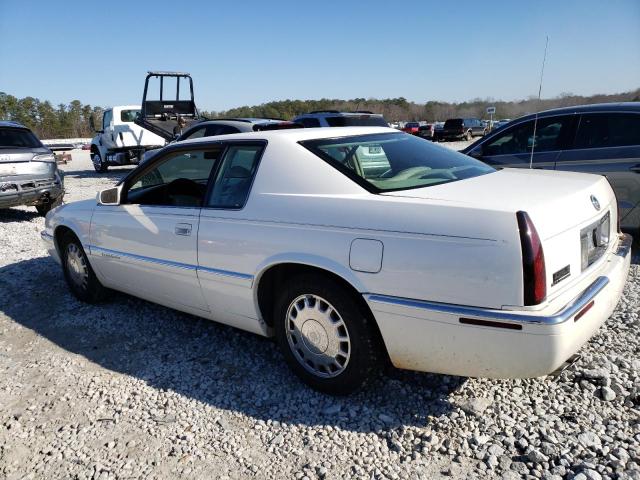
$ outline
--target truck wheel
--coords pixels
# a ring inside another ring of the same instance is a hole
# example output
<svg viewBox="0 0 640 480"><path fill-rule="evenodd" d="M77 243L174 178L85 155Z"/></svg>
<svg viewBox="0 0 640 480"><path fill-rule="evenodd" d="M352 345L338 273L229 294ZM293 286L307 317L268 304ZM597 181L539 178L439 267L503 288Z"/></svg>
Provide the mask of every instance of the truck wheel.
<svg viewBox="0 0 640 480"><path fill-rule="evenodd" d="M98 152L94 152L92 156L92 161L96 172L103 173L107 171L108 167L108 166L104 164L99 153Z"/></svg>
<svg viewBox="0 0 640 480"><path fill-rule="evenodd" d="M354 298L340 285L321 275L305 274L291 279L285 286L277 299L274 312L276 338L287 364L301 380L316 390L333 395L344 395L359 389L379 370L380 349L374 331L373 321L358 305Z"/></svg>

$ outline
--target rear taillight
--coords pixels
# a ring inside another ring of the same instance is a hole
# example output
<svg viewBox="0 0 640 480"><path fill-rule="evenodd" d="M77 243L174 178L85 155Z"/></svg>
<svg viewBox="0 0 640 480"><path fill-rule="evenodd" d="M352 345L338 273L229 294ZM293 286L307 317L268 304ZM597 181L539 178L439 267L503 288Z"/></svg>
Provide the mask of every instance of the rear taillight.
<svg viewBox="0 0 640 480"><path fill-rule="evenodd" d="M546 272L544 254L540 238L530 218L526 212L520 211L516 213L521 243L523 270L524 300L524 306L541 304L546 297Z"/></svg>

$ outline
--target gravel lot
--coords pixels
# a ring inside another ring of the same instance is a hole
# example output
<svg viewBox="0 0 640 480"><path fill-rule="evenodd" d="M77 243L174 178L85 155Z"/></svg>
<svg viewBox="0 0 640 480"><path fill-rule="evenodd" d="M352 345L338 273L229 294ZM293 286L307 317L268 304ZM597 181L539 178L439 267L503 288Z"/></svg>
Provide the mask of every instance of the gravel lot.
<svg viewBox="0 0 640 480"><path fill-rule="evenodd" d="M59 266L46 256L38 238L44 222L30 207L0 212L0 478L14 479L31 478L234 478L451 478L640 479L640 314L640 268L637 251L624 295L614 315L582 351L582 360L559 377L530 380L493 381L391 370L360 394L338 399L315 393L293 378L272 341L119 294L99 307L76 302L67 289ZM68 201L92 197L129 170L125 168L95 175L85 152L74 151L74 161L64 167ZM446 145L461 148L462 143Z"/></svg>

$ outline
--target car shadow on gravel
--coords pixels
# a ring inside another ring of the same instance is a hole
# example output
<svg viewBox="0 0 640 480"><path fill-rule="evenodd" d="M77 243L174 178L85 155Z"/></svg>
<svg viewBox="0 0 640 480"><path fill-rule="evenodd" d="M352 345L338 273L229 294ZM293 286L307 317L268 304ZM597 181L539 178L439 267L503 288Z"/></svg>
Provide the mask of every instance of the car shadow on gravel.
<svg viewBox="0 0 640 480"><path fill-rule="evenodd" d="M404 426L426 426L431 418L448 414L453 407L449 400L451 394L461 388L466 378L393 370L380 376L362 391L351 396L337 398L317 393L299 382L288 369L274 342L268 339L156 305L124 294L114 293L108 301L99 305L87 305L76 300L67 289L60 267L49 257L40 257L0 267L0 310L14 321L42 336L67 351L82 356L106 369L137 379L157 389L174 391L181 395L218 408L239 412L255 419L305 425L332 425L348 431L372 432Z"/></svg>
<svg viewBox="0 0 640 480"><path fill-rule="evenodd" d="M14 208L4 209L0 209L0 224L5 223L10 223L27 222L39 217L41 216L35 209L35 207L30 207L34 211Z"/></svg>

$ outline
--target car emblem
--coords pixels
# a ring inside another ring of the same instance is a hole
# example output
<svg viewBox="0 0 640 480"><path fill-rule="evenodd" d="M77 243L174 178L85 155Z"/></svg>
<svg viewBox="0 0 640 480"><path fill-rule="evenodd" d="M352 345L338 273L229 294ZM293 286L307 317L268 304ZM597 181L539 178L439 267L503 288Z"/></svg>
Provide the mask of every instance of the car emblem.
<svg viewBox="0 0 640 480"><path fill-rule="evenodd" d="M597 198L593 195L591 195L590 198L593 205L595 209L599 211L601 207L600 208L600 204Z"/></svg>

